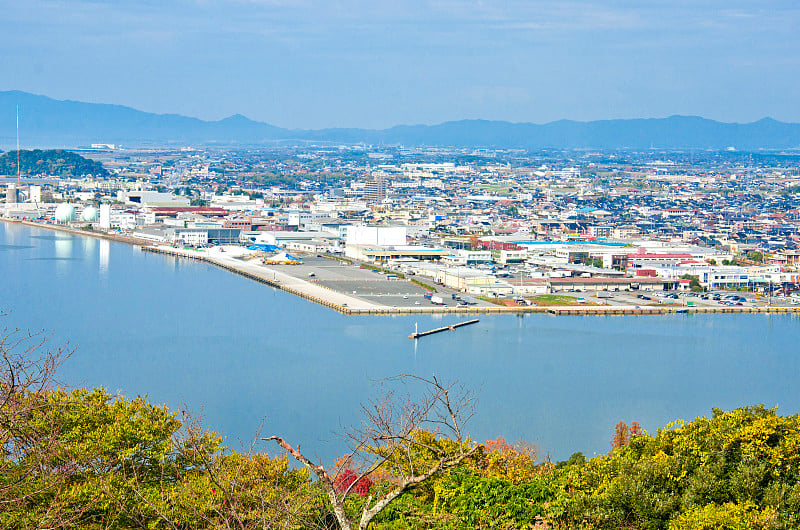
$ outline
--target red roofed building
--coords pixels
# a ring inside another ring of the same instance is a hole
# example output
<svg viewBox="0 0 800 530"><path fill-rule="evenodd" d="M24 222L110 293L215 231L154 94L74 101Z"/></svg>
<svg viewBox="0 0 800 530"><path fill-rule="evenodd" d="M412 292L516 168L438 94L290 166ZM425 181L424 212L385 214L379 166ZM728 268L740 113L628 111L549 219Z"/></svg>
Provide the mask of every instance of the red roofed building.
<svg viewBox="0 0 800 530"><path fill-rule="evenodd" d="M658 266L665 267L675 266L686 260L693 260L693 255L686 253L645 253L640 250L638 253L628 255L627 262L629 267L637 268Z"/></svg>
<svg viewBox="0 0 800 530"><path fill-rule="evenodd" d="M168 206L166 207L150 207L149 210L157 216L164 217L173 217L183 213L192 213L208 217L223 217L230 214L225 208L197 206Z"/></svg>

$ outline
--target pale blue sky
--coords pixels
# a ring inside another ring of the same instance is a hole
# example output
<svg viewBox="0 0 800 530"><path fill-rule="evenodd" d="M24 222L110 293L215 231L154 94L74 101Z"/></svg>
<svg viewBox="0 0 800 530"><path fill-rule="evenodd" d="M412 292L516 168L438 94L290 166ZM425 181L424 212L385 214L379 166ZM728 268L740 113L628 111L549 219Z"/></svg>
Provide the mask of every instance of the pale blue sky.
<svg viewBox="0 0 800 530"><path fill-rule="evenodd" d="M800 123L800 1L646 1L603 1L327 0L0 0L0 90L19 89L63 99L124 104L152 112L172 112L214 120L236 113L284 127L385 127L402 123L430 123L467 118L544 122L565 118L583 120L694 114L724 121L752 121L766 116Z"/></svg>

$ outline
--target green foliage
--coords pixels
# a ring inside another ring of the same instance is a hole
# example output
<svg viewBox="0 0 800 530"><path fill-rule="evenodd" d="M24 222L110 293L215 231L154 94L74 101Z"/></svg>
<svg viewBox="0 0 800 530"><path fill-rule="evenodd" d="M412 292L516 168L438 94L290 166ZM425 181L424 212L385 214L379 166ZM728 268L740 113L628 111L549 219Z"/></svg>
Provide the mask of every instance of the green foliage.
<svg viewBox="0 0 800 530"><path fill-rule="evenodd" d="M307 469L292 469L287 458L274 458L264 454L245 455L231 453L206 461L205 472L188 474L172 492L165 508L171 510L179 519L180 523L190 528L222 528L235 519L245 528L261 528L273 526L291 528L304 528L310 521L323 520L327 501L321 488L309 481ZM294 516L290 515L289 510L295 510Z"/></svg>
<svg viewBox="0 0 800 530"><path fill-rule="evenodd" d="M103 177L108 176L108 172L101 163L83 157L77 154L63 150L35 150L19 151L21 172L27 175L35 175L44 174L50 176L73 177L88 175ZM10 151L0 155L0 175L17 175L17 151Z"/></svg>
<svg viewBox="0 0 800 530"><path fill-rule="evenodd" d="M482 456L479 460L476 468L482 477L502 479L516 485L525 483L536 478L541 474L541 470L536 464L536 454L534 445L519 442L512 446L502 437L486 442Z"/></svg>
<svg viewBox="0 0 800 530"><path fill-rule="evenodd" d="M577 466L585 464L586 460L585 455L581 452L577 452L572 454L568 460L559 462L555 465L555 469L561 469L566 467Z"/></svg>
<svg viewBox="0 0 800 530"><path fill-rule="evenodd" d="M183 465L175 457L175 448L171 437L180 428L180 422L166 408L149 405L141 397L128 401L110 395L101 389L91 390L80 389L70 392L59 390L26 396L28 413L17 426L27 439L16 437L8 442L31 444L24 459L3 461L5 471L0 478L0 490L13 507L0 513L0 526L10 528L52 524L56 526L64 520L81 520L87 526L136 526L140 521L156 519L149 503L161 495L162 488L172 482ZM210 438L205 441L213 446L216 442Z"/></svg>
<svg viewBox="0 0 800 530"><path fill-rule="evenodd" d="M442 436L438 432L419 429L410 434L413 441L403 440L389 443L371 448L370 451L376 455L381 456L384 460L379 469L391 476L399 477L408 476L427 471L435 467L444 455L455 455L462 451L467 453L473 442L467 438L460 448L458 442ZM435 481L431 480L418 485L414 489L415 494L424 498L426 502L433 502ZM463 461L467 464L476 463L476 457Z"/></svg>
<svg viewBox="0 0 800 530"><path fill-rule="evenodd" d="M795 528L799 522L798 469L800 462L800 419L796 416L780 417L773 411L760 406L725 412L715 409L713 419L699 418L689 423L678 422L660 431L656 437L644 435L633 438L629 445L619 448L611 456L595 458L580 466L561 468L564 482L573 491L554 502L562 511L551 515L567 526L580 524L592 528L616 528L629 525L639 528L666 528L673 524L678 528L703 528L697 521L724 516L729 528L757 528L748 517L769 520L769 528ZM710 504L719 508L704 508Z"/></svg>
<svg viewBox="0 0 800 530"><path fill-rule="evenodd" d="M482 447L482 451L461 465L431 480L427 486L403 495L376 519L376 527L381 529L416 528L528 528L543 521L546 502L554 497L557 492L552 480L552 465L547 463L536 465L534 447L525 443L508 444L501 436ZM427 445L433 441L431 432L419 432L420 439ZM422 451L416 465L424 461L426 452ZM443 444L453 450L452 442Z"/></svg>
<svg viewBox="0 0 800 530"><path fill-rule="evenodd" d="M559 464L537 463L533 446L507 444L503 438L488 442L458 466L436 474L396 499L376 518L371 528L546 528L696 530L792 529L800 527L800 415L782 416L759 405L725 412L715 409L711 418L701 417L690 422L678 421L650 436L631 425L623 442L615 444L612 453L587 460L580 452ZM19 391L3 387L0 466L0 528L274 528L334 527L329 500L319 482L312 481L308 470L292 468L287 459L261 454L241 454L224 449L220 435L189 424L165 407L149 404L143 396L128 400L99 389ZM469 438L461 445L435 431L414 430L410 439L380 441L368 450L385 457L370 493L378 496L395 487L397 478L435 467L442 455L456 454L473 445ZM352 494L345 502L348 513L358 513L368 500Z"/></svg>
<svg viewBox="0 0 800 530"><path fill-rule="evenodd" d="M535 304L540 306L555 305L573 305L577 302L578 298L574 296L547 294L542 294L540 295L534 295L531 299Z"/></svg>
<svg viewBox="0 0 800 530"><path fill-rule="evenodd" d="M502 215L514 217L519 215L519 209L514 205L511 206L505 209L501 209L500 212Z"/></svg>
<svg viewBox="0 0 800 530"><path fill-rule="evenodd" d="M710 504L700 507L694 507L676 518L669 524L669 530L755 530L771 528L775 517L774 509L770 508L761 509L750 503L738 505L733 503L726 503L722 505Z"/></svg>
<svg viewBox="0 0 800 530"><path fill-rule="evenodd" d="M704 290L700 283L698 277L690 274L685 274L680 278L690 280L690 289L694 292L699 292Z"/></svg>
<svg viewBox="0 0 800 530"><path fill-rule="evenodd" d="M193 528L223 527L235 520L241 528L276 525L302 529L308 521L320 519L325 511L324 498L309 480L307 471L291 469L286 458L273 458L266 455L242 455L225 451L217 434L197 428L189 428L164 406L150 405L142 396L131 400L111 395L102 389L58 390L18 395L13 408L23 412L16 415L13 428L3 430L5 450L0 461L0 528L76 527L81 528L171 528L177 525Z"/></svg>
<svg viewBox="0 0 800 530"><path fill-rule="evenodd" d="M467 469L459 468L448 473L436 486L436 494L433 509L435 513L447 513L458 520L457 528L526 528L537 523L545 514L545 504L555 493L553 485L546 479L538 478L517 484L498 478L482 477Z"/></svg>
<svg viewBox="0 0 800 530"><path fill-rule="evenodd" d="M410 278L410 282L423 288L429 291L434 293L438 290L433 286L426 283L415 278Z"/></svg>

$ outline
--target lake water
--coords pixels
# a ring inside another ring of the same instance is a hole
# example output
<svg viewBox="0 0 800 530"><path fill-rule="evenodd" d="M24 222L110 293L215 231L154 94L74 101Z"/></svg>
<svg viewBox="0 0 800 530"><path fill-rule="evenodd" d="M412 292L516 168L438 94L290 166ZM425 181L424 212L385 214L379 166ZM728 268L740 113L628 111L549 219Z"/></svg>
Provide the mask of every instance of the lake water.
<svg viewBox="0 0 800 530"><path fill-rule="evenodd" d="M253 439L263 422L262 435L279 434L326 461L343 453L343 444L334 433L359 419L359 404L376 395L379 379L404 373L458 380L479 393L478 411L467 428L478 441L498 436L537 443L541 455L563 460L576 450L590 455L607 452L615 423L637 421L651 432L675 419L710 414L713 407L729 408L761 402L786 414L800 411L798 372L800 319L792 315L692 315L597 317L536 315L522 316L480 316L479 324L413 341L406 338L416 324L422 330L461 320L452 316L346 316L208 265L144 252L128 245L0 222L0 309L12 312L0 321L0 327L47 330L54 345L68 343L76 350L60 372L61 381L74 386L101 386L130 397L147 394L150 401L201 414L208 425L226 435L234 448Z"/></svg>

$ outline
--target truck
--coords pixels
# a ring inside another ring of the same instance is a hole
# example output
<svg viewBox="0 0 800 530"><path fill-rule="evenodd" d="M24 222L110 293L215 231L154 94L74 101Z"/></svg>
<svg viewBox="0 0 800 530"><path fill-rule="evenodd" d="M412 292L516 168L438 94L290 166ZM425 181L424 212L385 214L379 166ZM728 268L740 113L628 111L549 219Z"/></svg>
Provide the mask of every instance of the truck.
<svg viewBox="0 0 800 530"><path fill-rule="evenodd" d="M608 299L613 297L612 293L607 291L599 291L596 296L599 298Z"/></svg>
<svg viewBox="0 0 800 530"><path fill-rule="evenodd" d="M438 295L432 295L430 299L432 304L439 305L444 305L444 301L442 297Z"/></svg>

